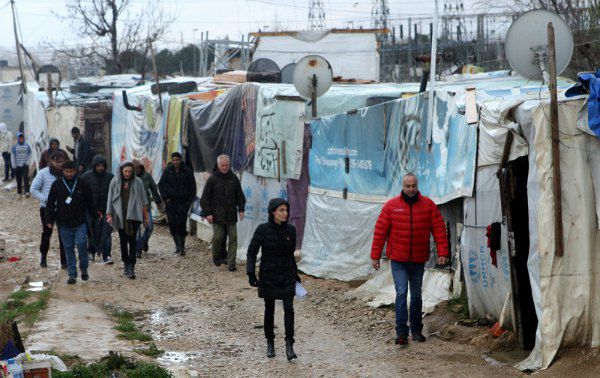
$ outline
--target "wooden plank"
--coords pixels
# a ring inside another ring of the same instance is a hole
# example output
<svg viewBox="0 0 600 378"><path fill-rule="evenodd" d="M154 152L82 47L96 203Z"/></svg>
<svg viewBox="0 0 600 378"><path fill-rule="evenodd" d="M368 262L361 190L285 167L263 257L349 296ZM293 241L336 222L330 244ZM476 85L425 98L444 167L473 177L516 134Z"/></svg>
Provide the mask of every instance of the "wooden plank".
<svg viewBox="0 0 600 378"><path fill-rule="evenodd" d="M476 95L476 91L475 87L466 87L466 102L465 111L467 120L467 124L472 125L478 123L479 119L479 115L477 110Z"/></svg>

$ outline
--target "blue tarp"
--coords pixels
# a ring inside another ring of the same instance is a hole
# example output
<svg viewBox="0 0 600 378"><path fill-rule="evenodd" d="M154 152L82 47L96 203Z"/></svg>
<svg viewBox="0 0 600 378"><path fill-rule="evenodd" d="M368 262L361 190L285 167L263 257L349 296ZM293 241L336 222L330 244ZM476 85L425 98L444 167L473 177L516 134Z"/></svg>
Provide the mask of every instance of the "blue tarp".
<svg viewBox="0 0 600 378"><path fill-rule="evenodd" d="M381 201L399 194L403 175L408 172L413 172L420 178L419 185L421 192L440 204L462 196L471 196L473 187L477 148L477 127L467 125L464 115L460 114L454 102L454 97L441 93L435 100L437 118L434 120L431 145L426 139L427 117L427 102L422 95L396 100L359 110L353 114L341 114L316 120L311 125L313 139L309 162L311 188L337 197L347 188L348 198L370 201Z"/></svg>

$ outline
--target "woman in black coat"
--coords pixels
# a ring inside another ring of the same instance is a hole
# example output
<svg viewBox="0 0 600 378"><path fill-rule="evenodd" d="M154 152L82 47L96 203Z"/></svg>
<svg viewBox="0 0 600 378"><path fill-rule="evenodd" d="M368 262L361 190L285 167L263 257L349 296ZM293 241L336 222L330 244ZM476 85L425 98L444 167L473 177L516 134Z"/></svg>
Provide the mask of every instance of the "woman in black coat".
<svg viewBox="0 0 600 378"><path fill-rule="evenodd" d="M270 201L268 206L269 222L259 225L256 229L247 251L247 272L249 279L249 284L254 287L258 287L258 295L265 300L264 330L267 341L267 357L274 357L274 310L275 300L282 300L284 309L285 338L286 344L286 354L288 361L297 357L293 350L294 336L294 317L293 302L296 282L300 282L294 255L296 240L296 232L295 227L287 223L289 204L285 199L275 198ZM260 248L262 251L258 280L255 272L256 260Z"/></svg>

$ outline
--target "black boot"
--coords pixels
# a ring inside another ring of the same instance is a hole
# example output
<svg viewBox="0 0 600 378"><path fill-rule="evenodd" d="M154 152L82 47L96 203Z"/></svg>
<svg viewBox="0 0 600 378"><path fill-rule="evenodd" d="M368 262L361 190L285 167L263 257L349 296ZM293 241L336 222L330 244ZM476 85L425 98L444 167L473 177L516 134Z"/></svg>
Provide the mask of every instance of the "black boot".
<svg viewBox="0 0 600 378"><path fill-rule="evenodd" d="M128 277L129 275L129 265L130 264L126 263L124 265L124 276Z"/></svg>
<svg viewBox="0 0 600 378"><path fill-rule="evenodd" d="M297 358L297 356L294 351L293 348L293 342L291 341L286 341L286 354L288 361L290 361Z"/></svg>
<svg viewBox="0 0 600 378"><path fill-rule="evenodd" d="M136 264L129 264L129 273L128 278L131 279L135 279L136 277L134 269L135 265Z"/></svg>
<svg viewBox="0 0 600 378"><path fill-rule="evenodd" d="M275 353L274 342L273 340L267 340L267 357L270 358L275 357Z"/></svg>
<svg viewBox="0 0 600 378"><path fill-rule="evenodd" d="M185 236L179 236L180 246L180 255L183 256L186 254L185 247Z"/></svg>
<svg viewBox="0 0 600 378"><path fill-rule="evenodd" d="M175 243L176 249L174 253L175 254L180 254L181 250L180 243L180 239L179 235L173 235L172 237Z"/></svg>
<svg viewBox="0 0 600 378"><path fill-rule="evenodd" d="M47 261L46 256L42 256L40 264L40 267L45 268L47 268Z"/></svg>

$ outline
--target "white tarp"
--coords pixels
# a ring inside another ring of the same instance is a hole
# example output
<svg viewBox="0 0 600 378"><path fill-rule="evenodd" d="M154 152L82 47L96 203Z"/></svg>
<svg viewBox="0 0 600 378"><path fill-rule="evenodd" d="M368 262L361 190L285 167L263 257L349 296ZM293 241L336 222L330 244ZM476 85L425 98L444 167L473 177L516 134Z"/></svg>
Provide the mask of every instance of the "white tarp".
<svg viewBox="0 0 600 378"><path fill-rule="evenodd" d="M379 70L380 66L377 40L375 32L358 32L346 33L338 31L334 32L322 31L305 31L291 34L270 36L260 36L258 45L254 54L254 59L267 58L273 60L282 69L289 64L297 62L305 56L314 54L323 56L331 65L334 76L340 76L348 79L352 78L379 81Z"/></svg>
<svg viewBox="0 0 600 378"><path fill-rule="evenodd" d="M20 80L19 82L0 84L0 122L3 122L7 124L9 130L15 135L19 130L19 125L24 119L23 103L21 98L22 88Z"/></svg>
<svg viewBox="0 0 600 378"><path fill-rule="evenodd" d="M368 306L375 307L394 304L396 294L389 260L383 258L380 270L375 272L368 281L351 293L357 297L369 301ZM424 274L422 290L423 312L428 313L432 312L435 306L442 301L449 300L451 296L450 290L450 286L452 279L452 274L450 271L427 269ZM410 305L410 291L407 296Z"/></svg>
<svg viewBox="0 0 600 378"><path fill-rule="evenodd" d="M30 146L32 150L32 163L37 167L43 150L47 148L48 140L48 130L44 103L36 95L37 93L30 88L24 96L24 128L26 141Z"/></svg>
<svg viewBox="0 0 600 378"><path fill-rule="evenodd" d="M302 258L298 265L299 269L305 273L318 277L346 281L364 279L373 271L370 261L370 254L372 238L374 227L382 207L381 203L372 203L348 200L317 194L309 193L307 203L306 225L302 249Z"/></svg>
<svg viewBox="0 0 600 378"><path fill-rule="evenodd" d="M537 202L536 211L529 216L535 216L537 230L538 259L531 253L529 263L530 275L534 276L537 272L532 265L539 261L539 281L541 309L537 310L539 319L538 336L535 347L530 356L515 367L524 370L546 369L553 360L559 348L567 346L588 345L595 347L600 346L600 297L596 294L600 284L600 234L596 212L596 201L592 175L591 156L600 154L598 144L590 144L589 139L594 137L577 130L578 113L583 100L561 102L559 108L560 145L562 185L562 201L564 240L564 257L555 256L554 224L552 158L549 119L549 104L543 104L533 110L533 140L529 140L536 154L535 163L540 194L531 200Z"/></svg>
<svg viewBox="0 0 600 378"><path fill-rule="evenodd" d="M62 149L66 151L66 146L72 146L74 142L71 133L72 127L78 127L84 136L85 124L83 116L83 108L71 106L63 106L46 109L46 116L48 124L48 130L49 138L55 138L59 140ZM69 156L72 155L68 152Z"/></svg>
<svg viewBox="0 0 600 378"><path fill-rule="evenodd" d="M477 175L475 197L464 199L464 227L461 239L461 261L464 268L465 283L469 300L469 309L471 317L482 317L489 313L499 319L507 295L511 288L510 279L510 269L507 240L507 229L505 225L501 225L501 249L496 252L497 266L493 266L490 251L487 245L486 227L494 222L501 222L502 218L499 185L496 175L498 165L492 165L477 168Z"/></svg>

